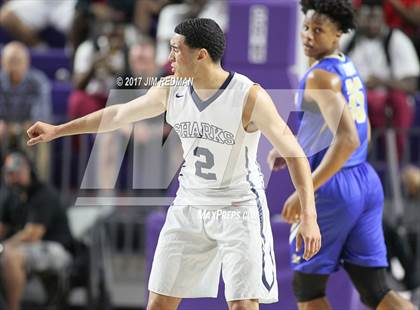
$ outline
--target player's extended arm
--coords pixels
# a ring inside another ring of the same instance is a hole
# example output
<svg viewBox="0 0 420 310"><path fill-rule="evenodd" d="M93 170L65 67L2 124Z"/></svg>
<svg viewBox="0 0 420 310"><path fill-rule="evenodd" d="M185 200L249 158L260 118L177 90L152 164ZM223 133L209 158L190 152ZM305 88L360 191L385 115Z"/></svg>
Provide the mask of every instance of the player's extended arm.
<svg viewBox="0 0 420 310"><path fill-rule="evenodd" d="M302 208L302 214L307 216L316 217L316 213L313 186L311 180L311 173L308 161L304 152L298 143L295 137L284 121L280 116L271 98L267 92L258 85L254 85L252 88L248 97L248 105L251 111L250 120L264 134L285 160L289 169L293 183L299 195Z"/></svg>
<svg viewBox="0 0 420 310"><path fill-rule="evenodd" d="M310 166L303 150L302 150L295 137L287 125L279 115L271 98L266 91L262 89L259 85L254 85L251 89L249 94L244 112L244 128L251 124L257 127L268 139L286 161L292 180L298 194L301 208L301 224L297 236L297 249L301 248L301 240L305 244L303 257L308 260L312 257L319 251L321 244L321 237L318 225L316 221L317 217L313 187Z"/></svg>
<svg viewBox="0 0 420 310"><path fill-rule="evenodd" d="M88 133L101 133L115 130L133 122L153 117L162 114L166 109L166 102L169 90L168 86L158 85L153 87L144 95L126 103L114 105L105 108L69 122L56 126L40 122L38 122L29 128L27 132L29 137L27 144L31 146L41 142L47 142L60 137Z"/></svg>
<svg viewBox="0 0 420 310"><path fill-rule="evenodd" d="M313 182L315 191L339 171L352 154L360 145L360 143L354 120L348 108L341 91L341 80L337 75L323 70L314 70L309 76L307 82L305 92L305 99L316 102L325 120L327 125L332 132L336 131L333 141L317 169L313 173Z"/></svg>

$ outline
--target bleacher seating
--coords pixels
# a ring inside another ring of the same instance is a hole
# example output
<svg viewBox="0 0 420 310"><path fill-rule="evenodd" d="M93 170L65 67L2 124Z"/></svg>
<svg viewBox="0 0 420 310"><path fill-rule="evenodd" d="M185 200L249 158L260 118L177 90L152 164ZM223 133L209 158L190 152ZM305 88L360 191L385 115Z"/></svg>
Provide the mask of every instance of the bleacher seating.
<svg viewBox="0 0 420 310"><path fill-rule="evenodd" d="M56 122L65 121L66 117L68 98L72 90L72 85L70 82L54 81L52 83L52 93L53 113L54 119Z"/></svg>
<svg viewBox="0 0 420 310"><path fill-rule="evenodd" d="M46 50L40 50L42 51L35 50L31 50L30 54L31 56L31 62L32 66L42 71L47 75L50 80L56 79L56 74L59 69L65 69L70 73L71 67L70 57L64 48L49 48Z"/></svg>
<svg viewBox="0 0 420 310"><path fill-rule="evenodd" d="M65 36L53 28L49 27L46 27L40 34L41 38L46 41L47 45L53 48L64 48L66 43L66 39ZM3 45L13 40L13 37L6 32L6 30L1 27L0 28L0 44ZM0 7L1 5L1 0L0 2Z"/></svg>

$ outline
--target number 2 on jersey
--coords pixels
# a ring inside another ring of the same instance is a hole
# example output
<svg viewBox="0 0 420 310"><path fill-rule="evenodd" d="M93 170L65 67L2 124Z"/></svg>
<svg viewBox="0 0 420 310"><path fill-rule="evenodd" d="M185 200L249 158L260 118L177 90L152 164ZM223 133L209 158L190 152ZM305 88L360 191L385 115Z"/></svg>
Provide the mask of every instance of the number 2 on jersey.
<svg viewBox="0 0 420 310"><path fill-rule="evenodd" d="M349 103L349 108L353 118L358 124L366 122L367 116L366 118L365 105L365 96L363 92L363 86L361 81L359 77L355 77L346 80L346 85Z"/></svg>
<svg viewBox="0 0 420 310"><path fill-rule="evenodd" d="M203 172L202 169L211 169L214 165L214 155L207 148L197 147L194 150L194 156L201 158L202 156L204 157L204 161L197 161L195 164L196 172L194 173L198 176L203 178L207 180L216 180L216 174L208 172L208 173Z"/></svg>

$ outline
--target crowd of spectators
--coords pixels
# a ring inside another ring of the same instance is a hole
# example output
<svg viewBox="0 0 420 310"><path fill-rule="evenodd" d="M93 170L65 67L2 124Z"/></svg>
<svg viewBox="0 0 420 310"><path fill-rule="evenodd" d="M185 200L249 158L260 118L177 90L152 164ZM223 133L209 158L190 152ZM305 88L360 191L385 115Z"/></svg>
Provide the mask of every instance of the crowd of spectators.
<svg viewBox="0 0 420 310"><path fill-rule="evenodd" d="M407 135L406 130L413 126L415 111L414 97L418 88L418 79L420 75L419 59L412 41L402 30L394 28L386 22L386 12L383 6L383 1L377 0L362 0L358 8L358 27L356 31L342 40L343 49L356 65L367 86L367 97L369 108L369 118L373 129L391 127L401 130L397 133L397 146L399 158L403 158Z"/></svg>

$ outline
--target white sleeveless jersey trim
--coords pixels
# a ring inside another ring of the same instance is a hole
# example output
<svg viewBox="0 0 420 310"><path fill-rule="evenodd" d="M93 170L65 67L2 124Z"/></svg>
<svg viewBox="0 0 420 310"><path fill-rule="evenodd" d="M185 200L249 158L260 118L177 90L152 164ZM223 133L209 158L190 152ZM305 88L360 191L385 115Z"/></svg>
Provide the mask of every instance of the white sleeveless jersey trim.
<svg viewBox="0 0 420 310"><path fill-rule="evenodd" d="M193 205L205 208L211 208L223 206L256 198L255 190L264 188L263 176L256 159L260 132L247 133L242 126L242 117L244 105L251 86L255 84L248 78L235 72L224 90L220 90L207 102L200 102L191 86L175 86L170 89L167 107L166 120L174 129L180 137L183 149L184 162L179 175L179 187L175 203Z"/></svg>

